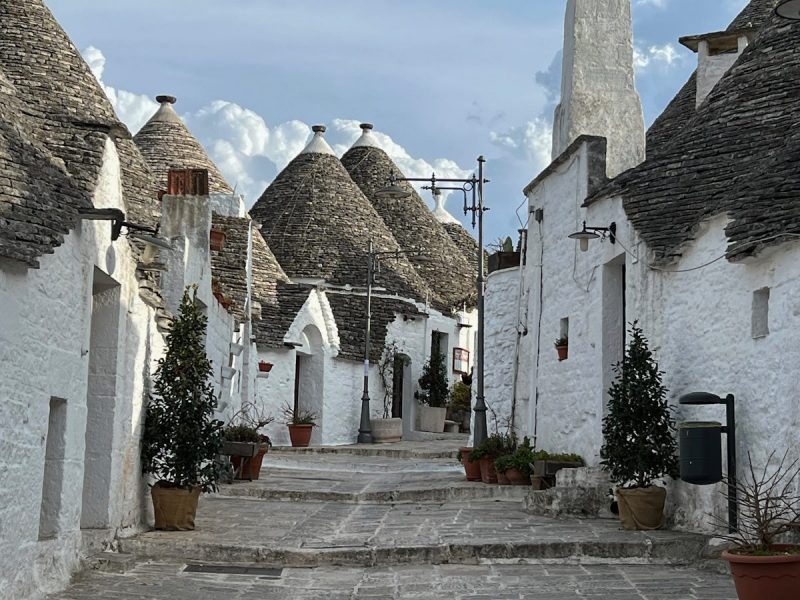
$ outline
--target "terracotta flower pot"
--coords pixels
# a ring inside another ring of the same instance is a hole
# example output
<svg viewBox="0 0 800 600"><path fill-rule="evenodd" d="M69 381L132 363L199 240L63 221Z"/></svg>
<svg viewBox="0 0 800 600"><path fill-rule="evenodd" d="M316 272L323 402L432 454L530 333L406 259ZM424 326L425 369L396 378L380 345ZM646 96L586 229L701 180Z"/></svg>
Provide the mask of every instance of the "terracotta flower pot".
<svg viewBox="0 0 800 600"><path fill-rule="evenodd" d="M558 357L559 362L566 360L568 357L568 345L564 345L562 346L557 346L555 347L557 351Z"/></svg>
<svg viewBox="0 0 800 600"><path fill-rule="evenodd" d="M264 361L260 361L258 364L259 371L262 372L269 372L271 371L273 367L273 363L271 363Z"/></svg>
<svg viewBox="0 0 800 600"><path fill-rule="evenodd" d="M497 474L494 464L494 458L483 457L478 461L480 466L481 474L481 479L483 483L492 484L498 483Z"/></svg>
<svg viewBox="0 0 800 600"><path fill-rule="evenodd" d="M226 237L225 232L221 230L211 229L210 232L210 246L211 250L217 251L221 251L223 249Z"/></svg>
<svg viewBox="0 0 800 600"><path fill-rule="evenodd" d="M201 489L196 487L189 490L182 488L165 487L160 481L151 487L151 496L154 508L155 524L155 529L173 531L195 530L195 520L199 497Z"/></svg>
<svg viewBox="0 0 800 600"><path fill-rule="evenodd" d="M500 485L510 485L510 482L505 472L499 472L499 471L495 474L497 474L497 483Z"/></svg>
<svg viewBox="0 0 800 600"><path fill-rule="evenodd" d="M467 447L460 448L461 457L461 461L465 471L467 481L482 481L480 461L471 462L469 459L470 452L474 449Z"/></svg>
<svg viewBox="0 0 800 600"><path fill-rule="evenodd" d="M293 447L305 447L309 446L313 428L313 425L307 424L288 424L290 439Z"/></svg>
<svg viewBox="0 0 800 600"><path fill-rule="evenodd" d="M505 471L505 475L508 479L511 485L531 485L531 480L529 474L527 476L517 469L515 468L511 468Z"/></svg>
<svg viewBox="0 0 800 600"><path fill-rule="evenodd" d="M782 545L775 545L770 548L776 551L787 551L796 553L776 556L755 556L740 554L724 551L721 557L729 562L737 593L740 600L796 600L800 594L800 546Z"/></svg>
<svg viewBox="0 0 800 600"><path fill-rule="evenodd" d="M653 530L661 528L664 523L664 508L666 497L666 489L658 486L652 486L645 488L617 488L617 495L620 521L625 530Z"/></svg>
<svg viewBox="0 0 800 600"><path fill-rule="evenodd" d="M239 456L231 456L231 461L233 465L235 472L240 474L235 479L248 480L258 480L263 461L264 456L268 451L269 445L260 446L257 454L251 458ZM246 462L240 473L239 468L244 459Z"/></svg>

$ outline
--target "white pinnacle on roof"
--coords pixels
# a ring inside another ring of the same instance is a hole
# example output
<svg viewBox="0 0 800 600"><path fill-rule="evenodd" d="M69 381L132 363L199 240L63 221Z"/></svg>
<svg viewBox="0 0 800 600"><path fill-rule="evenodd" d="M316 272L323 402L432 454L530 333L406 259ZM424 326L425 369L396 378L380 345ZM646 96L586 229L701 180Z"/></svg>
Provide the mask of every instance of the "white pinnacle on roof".
<svg viewBox="0 0 800 600"><path fill-rule="evenodd" d="M445 209L443 197L440 190L434 190L433 195L436 205L433 211L434 215L439 222L445 224L460 224L458 220L454 217Z"/></svg>
<svg viewBox="0 0 800 600"><path fill-rule="evenodd" d="M376 138L372 133L373 125L369 123L363 123L359 126L362 130L362 134L352 146L352 148L361 147L370 147L381 148L381 147Z"/></svg>
<svg viewBox="0 0 800 600"><path fill-rule="evenodd" d="M302 150L300 154L307 154L312 153L334 155L335 157L335 153L325 139L323 135L326 130L326 127L321 125L316 125L312 127L314 135L306 147Z"/></svg>

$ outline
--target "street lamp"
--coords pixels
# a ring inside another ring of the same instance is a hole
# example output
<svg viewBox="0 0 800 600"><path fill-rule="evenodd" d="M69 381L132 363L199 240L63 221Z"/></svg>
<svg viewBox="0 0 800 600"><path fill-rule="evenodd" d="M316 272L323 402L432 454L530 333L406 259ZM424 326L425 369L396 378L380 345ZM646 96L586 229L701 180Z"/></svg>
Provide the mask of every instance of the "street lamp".
<svg viewBox="0 0 800 600"><path fill-rule="evenodd" d="M800 20L800 0L783 0L775 9L778 15L784 18L792 20Z"/></svg>
<svg viewBox="0 0 800 600"><path fill-rule="evenodd" d="M612 244L616 244L616 223L611 223L609 227L588 227L584 220L582 230L569 235L568 238L572 239L579 240L580 244L580 250L585 253L589 248L589 241L596 239L605 239L607 234Z"/></svg>
<svg viewBox="0 0 800 600"><path fill-rule="evenodd" d="M478 268L477 272L478 320L477 360L478 382L475 406L474 446L477 446L487 438L486 409L484 391L484 285L485 279L483 249L483 214L490 209L484 206L483 186L490 181L484 178L484 157L479 155L478 160L478 176L473 175L467 179L450 178L438 179L434 173L430 178L411 178L397 177L392 173L387 187L377 191L375 195L381 198L406 198L412 194L408 187L400 186L397 182L427 182L423 189L431 190L435 195L438 190L453 190L462 191L464 195L464 214L472 212L472 227L478 229ZM452 186L441 186L440 184L459 184ZM471 192L471 204L467 199Z"/></svg>
<svg viewBox="0 0 800 600"><path fill-rule="evenodd" d="M413 254L420 255L420 250L375 251L373 242L371 239L368 244L367 263L367 283L366 290L365 339L363 385L361 412L358 439L358 443L373 443L371 430L369 386L369 377L371 334L371 311L372 291L375 280L375 274L379 269L380 260L398 259L406 255Z"/></svg>

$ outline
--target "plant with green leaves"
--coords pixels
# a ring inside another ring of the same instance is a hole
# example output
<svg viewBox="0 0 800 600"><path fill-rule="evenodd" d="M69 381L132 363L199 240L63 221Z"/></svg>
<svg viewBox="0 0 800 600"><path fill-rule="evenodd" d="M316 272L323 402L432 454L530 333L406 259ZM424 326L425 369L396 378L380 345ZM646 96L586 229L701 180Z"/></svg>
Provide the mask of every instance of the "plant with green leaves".
<svg viewBox="0 0 800 600"><path fill-rule="evenodd" d="M614 367L616 378L609 390L608 414L603 420L604 443L601 449L601 465L609 473L611 480L621 487L646 488L665 476L676 477L678 465L676 454L675 423L672 410L667 401L667 389L662 382L662 373L637 322L632 322L629 332L629 342L623 360Z"/></svg>
<svg viewBox="0 0 800 600"><path fill-rule="evenodd" d="M517 436L513 433L496 433L489 436L480 444L471 451L469 457L470 462L474 462L482 458L489 458L495 460L503 456L513 454L517 448Z"/></svg>
<svg viewBox="0 0 800 600"><path fill-rule="evenodd" d="M284 420L284 424L289 425L309 425L316 426L317 415L312 411L303 409L299 407L296 408L286 402L282 409Z"/></svg>
<svg viewBox="0 0 800 600"><path fill-rule="evenodd" d="M462 382L457 380L452 386L449 393L449 406L453 412L471 412L471 388Z"/></svg>
<svg viewBox="0 0 800 600"><path fill-rule="evenodd" d="M150 396L146 411L141 453L143 473L154 476L160 487L191 489L199 486L204 492L215 491L219 475L219 468L215 461L221 447L223 423L214 417L217 406L217 400L211 380L212 366L205 352L205 338L207 322L197 298L197 286L190 286L184 293L177 318L173 320L167 339L165 356L159 359L154 381L154 392Z"/></svg>
<svg viewBox="0 0 800 600"><path fill-rule="evenodd" d="M422 374L418 381L420 389L416 396L420 402L431 407L446 407L449 393L449 386L446 361L444 354L436 349L423 367Z"/></svg>

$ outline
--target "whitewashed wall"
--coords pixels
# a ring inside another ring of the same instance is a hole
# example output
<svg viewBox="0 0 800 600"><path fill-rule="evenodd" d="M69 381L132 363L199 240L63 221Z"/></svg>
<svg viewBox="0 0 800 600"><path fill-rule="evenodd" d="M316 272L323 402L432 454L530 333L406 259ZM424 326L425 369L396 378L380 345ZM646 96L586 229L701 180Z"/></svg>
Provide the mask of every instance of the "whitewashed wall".
<svg viewBox="0 0 800 600"><path fill-rule="evenodd" d="M140 528L143 503L138 444L146 379L163 345L154 328L153 312L139 300L134 261L126 241L111 242L108 223L83 221L51 255L42 256L40 269L26 269L6 261L0 261L0 360L3 375L0 379L0 437L3 451L0 455L0 474L3 480L0 502L0 598L41 598L44 593L62 588L79 565L80 554L103 547L119 531L135 531ZM87 392L93 273L95 265L119 283L117 336L119 344L113 381L108 382L115 390L109 490L107 527L101 530L80 530L87 420ZM49 408L51 396L66 400L63 476L56 531L52 537L40 541L39 532ZM104 163L95 198L95 206L122 208L119 163L114 145L109 141L106 146Z"/></svg>

